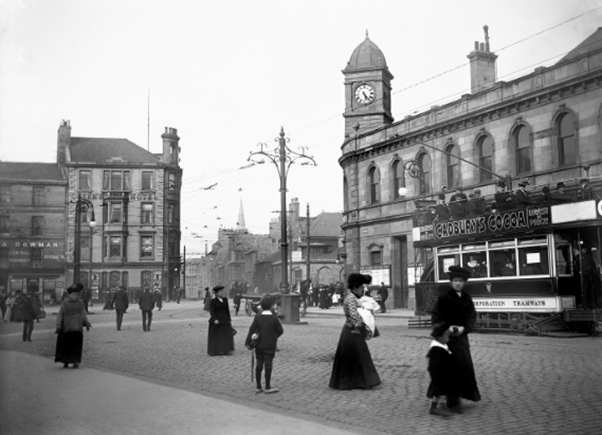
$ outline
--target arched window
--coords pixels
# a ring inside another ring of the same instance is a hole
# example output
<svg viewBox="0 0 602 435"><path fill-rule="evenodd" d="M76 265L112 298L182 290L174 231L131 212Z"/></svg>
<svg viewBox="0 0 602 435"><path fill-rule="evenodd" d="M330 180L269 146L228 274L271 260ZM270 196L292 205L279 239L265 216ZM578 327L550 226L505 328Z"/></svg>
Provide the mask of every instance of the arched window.
<svg viewBox="0 0 602 435"><path fill-rule="evenodd" d="M490 172L493 168L492 164L493 144L493 139L488 135L483 135L478 139L477 144L477 148L479 161L480 171L480 182L492 180L492 173Z"/></svg>
<svg viewBox="0 0 602 435"><path fill-rule="evenodd" d="M573 116L569 113L564 113L558 117L557 121L558 141L559 165L564 165L573 164L577 162L578 151L577 147L575 127Z"/></svg>
<svg viewBox="0 0 602 435"><path fill-rule="evenodd" d="M432 193L431 176L431 160L428 154L424 153L418 157L418 163L422 171L422 176L420 180L420 193L423 195L427 195Z"/></svg>
<svg viewBox="0 0 602 435"><path fill-rule="evenodd" d="M450 144L446 149L446 161L447 175L446 179L447 187L450 188L460 185L459 160L453 156L458 156L459 150L457 146Z"/></svg>
<svg viewBox="0 0 602 435"><path fill-rule="evenodd" d="M404 170L403 163L399 160L395 160L393 163L391 169L392 179L393 199L400 199L399 189L405 185L404 174Z"/></svg>
<svg viewBox="0 0 602 435"><path fill-rule="evenodd" d="M516 173L519 174L527 173L532 171L531 156L531 146L528 128L523 125L516 127L513 133L513 139L515 147Z"/></svg>
<svg viewBox="0 0 602 435"><path fill-rule="evenodd" d="M345 176L343 181L344 195L344 209L345 211L349 209L349 201L348 194L349 196L347 179Z"/></svg>
<svg viewBox="0 0 602 435"><path fill-rule="evenodd" d="M369 171L369 177L370 199L370 204L376 204L380 202L380 173L377 167L372 166Z"/></svg>

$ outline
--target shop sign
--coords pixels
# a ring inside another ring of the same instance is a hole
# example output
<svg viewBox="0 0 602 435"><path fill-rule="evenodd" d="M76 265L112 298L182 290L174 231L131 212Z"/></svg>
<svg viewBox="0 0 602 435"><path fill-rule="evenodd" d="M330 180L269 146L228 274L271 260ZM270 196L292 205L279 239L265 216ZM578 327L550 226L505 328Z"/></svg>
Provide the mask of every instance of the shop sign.
<svg viewBox="0 0 602 435"><path fill-rule="evenodd" d="M474 297L473 300L477 312L522 312L526 311L533 312L555 312L559 311L559 306L557 298L553 297L535 297L513 298L486 298Z"/></svg>
<svg viewBox="0 0 602 435"><path fill-rule="evenodd" d="M0 247L7 248L5 247L24 248L59 248L59 242L39 241L10 241L0 241Z"/></svg>
<svg viewBox="0 0 602 435"><path fill-rule="evenodd" d="M433 224L433 232L436 239L444 239L462 236L477 236L489 234L501 234L536 228L546 227L551 224L549 206L542 206L540 207L529 207L524 209L501 213L495 213L479 216L472 218L439 222L435 221Z"/></svg>
<svg viewBox="0 0 602 435"><path fill-rule="evenodd" d="M157 200L156 192L152 191L146 192L120 192L116 195L117 192L109 192L83 192L71 193L70 197L73 202L77 201L78 197L83 199L92 200L124 199L126 198L130 201L148 201Z"/></svg>

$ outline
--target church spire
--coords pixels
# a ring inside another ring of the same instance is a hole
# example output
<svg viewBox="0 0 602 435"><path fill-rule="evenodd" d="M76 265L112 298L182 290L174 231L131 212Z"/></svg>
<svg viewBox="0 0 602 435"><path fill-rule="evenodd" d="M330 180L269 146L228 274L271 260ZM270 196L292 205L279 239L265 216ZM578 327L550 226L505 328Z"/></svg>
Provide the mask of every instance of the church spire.
<svg viewBox="0 0 602 435"><path fill-rule="evenodd" d="M239 209L239 214L237 224L237 228L236 226L237 231L245 231L246 229L244 214L242 198L241 197Z"/></svg>

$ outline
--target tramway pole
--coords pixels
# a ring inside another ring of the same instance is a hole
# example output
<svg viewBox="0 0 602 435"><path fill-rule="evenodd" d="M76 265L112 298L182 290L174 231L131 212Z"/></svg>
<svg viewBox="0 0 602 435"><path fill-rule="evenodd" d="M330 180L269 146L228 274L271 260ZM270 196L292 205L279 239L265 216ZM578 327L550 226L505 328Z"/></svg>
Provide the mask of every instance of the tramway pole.
<svg viewBox="0 0 602 435"><path fill-rule="evenodd" d="M254 157L261 155L270 160L276 167L278 172L280 184L280 199L281 204L280 213L281 235L281 273L282 279L280 285L281 294L294 297L283 297L284 321L288 323L299 323L299 303L298 296L291 295L288 274L288 247L286 209L287 178L291 165L298 162L302 162L301 165L309 165L318 166L313 157L305 154L307 147L299 147L301 152L296 152L290 149L286 144L291 140L286 137L282 126L279 136L274 141L278 143L278 147L273 150L268 150L266 143L258 143L260 151L251 152L247 160L260 164L265 162L254 160Z"/></svg>

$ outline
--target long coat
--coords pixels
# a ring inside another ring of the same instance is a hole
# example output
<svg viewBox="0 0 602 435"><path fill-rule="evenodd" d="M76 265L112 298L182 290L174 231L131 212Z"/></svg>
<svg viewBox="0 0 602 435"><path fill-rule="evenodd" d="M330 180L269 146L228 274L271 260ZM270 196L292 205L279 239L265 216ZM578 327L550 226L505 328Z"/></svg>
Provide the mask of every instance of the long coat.
<svg viewBox="0 0 602 435"><path fill-rule="evenodd" d="M477 384L470 349L468 334L474 331L477 315L471 295L463 291L459 294L451 288L438 297L432 315L432 325L442 323L448 326L464 326L464 333L459 336L452 335L447 345L452 353L453 371L455 376L448 399L464 398L473 401L479 401L481 397Z"/></svg>
<svg viewBox="0 0 602 435"><path fill-rule="evenodd" d="M214 355L227 354L234 351L234 347L233 332L231 324L231 317L227 298L220 299L216 297L209 302L210 314L208 336L208 354L212 356ZM216 319L220 323L215 324Z"/></svg>

